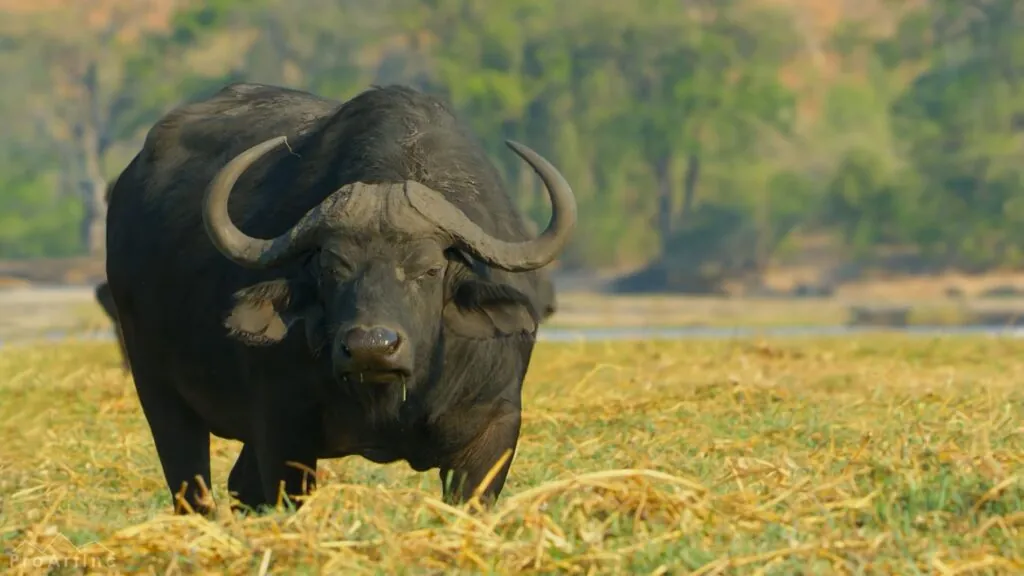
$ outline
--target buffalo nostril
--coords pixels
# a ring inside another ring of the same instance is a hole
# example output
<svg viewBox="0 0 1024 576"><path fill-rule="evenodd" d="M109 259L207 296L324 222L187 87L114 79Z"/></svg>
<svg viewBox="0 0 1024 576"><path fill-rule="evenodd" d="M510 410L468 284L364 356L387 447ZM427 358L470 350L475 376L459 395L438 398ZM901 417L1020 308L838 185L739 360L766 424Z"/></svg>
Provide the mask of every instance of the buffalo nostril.
<svg viewBox="0 0 1024 576"><path fill-rule="evenodd" d="M394 354L401 344L401 337L397 332L388 328L378 327L365 328L359 327L350 329L346 334L342 346L350 356L356 357L361 356L388 356Z"/></svg>
<svg viewBox="0 0 1024 576"><path fill-rule="evenodd" d="M401 341L401 339L398 333L393 330L385 328L379 327L371 330L372 338L376 344L392 353L397 349Z"/></svg>

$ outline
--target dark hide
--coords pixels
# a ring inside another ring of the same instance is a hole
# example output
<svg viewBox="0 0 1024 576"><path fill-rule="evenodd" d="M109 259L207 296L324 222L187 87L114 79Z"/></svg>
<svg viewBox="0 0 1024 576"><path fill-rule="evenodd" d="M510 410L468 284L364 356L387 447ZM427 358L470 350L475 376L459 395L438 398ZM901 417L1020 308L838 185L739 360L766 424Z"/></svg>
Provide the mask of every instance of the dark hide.
<svg viewBox="0 0 1024 576"><path fill-rule="evenodd" d="M220 168L245 149L277 135L288 135L288 145L269 154L240 177L227 203L231 219L248 235L268 239L284 232L309 210L346 183L416 180L438 191L489 234L508 241L532 238L481 146L440 100L403 87L374 88L341 105L300 91L254 84L237 84L166 114L148 133L145 144L118 179L110 196L107 230L107 275L139 396L170 490L196 511L209 511L209 502L201 498L195 477L210 485L209 434L244 443L227 486L246 507L275 504L281 481L288 495L304 494L314 482L289 461L315 471L317 459L357 455L382 463L404 460L417 471L439 468L447 500L463 502L479 487L485 501L492 501L502 490L511 460L507 458L489 486L480 483L504 452L514 453L519 435L522 381L529 366L538 319L554 306L553 290L544 271L511 273L489 267L428 237L407 237L381 211L366 214L363 228L286 265L261 271L236 265L216 250L203 227L203 193ZM362 382L354 376L339 377L332 361L342 343L335 337L341 323L369 317L400 329L409 342L411 374L404 382Z"/></svg>

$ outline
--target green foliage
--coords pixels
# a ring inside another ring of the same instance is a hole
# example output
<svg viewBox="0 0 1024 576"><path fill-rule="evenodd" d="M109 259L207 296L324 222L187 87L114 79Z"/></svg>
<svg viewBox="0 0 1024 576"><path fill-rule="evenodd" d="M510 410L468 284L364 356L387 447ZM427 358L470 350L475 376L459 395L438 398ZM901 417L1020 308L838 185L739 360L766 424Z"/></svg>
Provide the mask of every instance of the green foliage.
<svg viewBox="0 0 1024 576"><path fill-rule="evenodd" d="M890 247L916 249L922 260L974 270L1024 264L1024 170L1018 160L1024 117L1024 94L1018 80L1024 72L1024 12L1014 0L994 0L975 6L953 0L935 0L909 12L893 3L894 32L879 37L865 21L844 20L817 49L838 62L839 74L827 81L815 79L805 32L795 29L793 15L758 0L725 0L709 3L645 0L638 2L540 0L391 0L381 3L323 0L185 3L164 32L152 33L115 55L122 70L109 132L121 149L134 149L149 126L167 109L241 79L294 86L341 100L375 83L407 82L448 98L478 135L526 216L542 226L550 210L534 174L503 146L503 139L524 141L553 160L573 184L579 203L579 230L562 260L565 266L594 267L648 262L681 278L693 279L711 268L717 281L762 270L797 232L823 231L837 236L849 255L866 258ZM37 145L43 160L20 167L0 166L4 227L0 255L74 251L77 244L67 238L80 199L52 174L67 172L64 151ZM17 112L20 99L0 93L0 111L19 136L0 142L0 148L15 151L31 131ZM0 65L44 53L24 48L24 36L0 34ZM36 78L26 59L9 71ZM793 76L814 89L797 89Z"/></svg>
<svg viewBox="0 0 1024 576"><path fill-rule="evenodd" d="M78 229L82 216L80 203L57 194L52 175L20 167L14 162L0 162L0 190L4 190L0 197L0 253L13 258L56 256L66 256L76 253L80 248Z"/></svg>
<svg viewBox="0 0 1024 576"><path fill-rule="evenodd" d="M919 201L911 218L911 240L933 256L966 268L978 270L1000 265L1019 265L1024 243L1020 208L1024 170L1019 161L1021 130L1024 125L1024 91L1017 80L1024 71L1024 38L1016 32L1024 22L1024 12L1011 0L998 0L967 13L963 4L945 1L935 3L933 21L926 29L920 20L911 20L905 32L916 45L926 44L928 66L892 105L895 124L903 134L910 166L917 177Z"/></svg>

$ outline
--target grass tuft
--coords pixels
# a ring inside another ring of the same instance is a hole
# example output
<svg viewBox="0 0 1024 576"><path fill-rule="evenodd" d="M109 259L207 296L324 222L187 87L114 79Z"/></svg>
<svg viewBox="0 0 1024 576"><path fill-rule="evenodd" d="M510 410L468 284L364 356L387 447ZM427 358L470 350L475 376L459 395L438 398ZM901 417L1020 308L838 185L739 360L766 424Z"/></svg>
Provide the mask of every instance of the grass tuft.
<svg viewBox="0 0 1024 576"><path fill-rule="evenodd" d="M216 520L172 516L161 470L130 379L122 375L113 343L79 343L8 350L0 355L0 571L14 574L46 571L112 573L349 574L535 573L742 574L852 573L873 574L1005 574L1024 573L1024 341L983 338L872 338L552 344L539 344L527 382L522 440L505 491L493 510L476 514L441 503L437 473L416 474L401 464L380 466L355 458L321 463L321 488L300 511L245 518L225 513ZM224 507L226 475L239 449L239 443L213 439L214 498Z"/></svg>

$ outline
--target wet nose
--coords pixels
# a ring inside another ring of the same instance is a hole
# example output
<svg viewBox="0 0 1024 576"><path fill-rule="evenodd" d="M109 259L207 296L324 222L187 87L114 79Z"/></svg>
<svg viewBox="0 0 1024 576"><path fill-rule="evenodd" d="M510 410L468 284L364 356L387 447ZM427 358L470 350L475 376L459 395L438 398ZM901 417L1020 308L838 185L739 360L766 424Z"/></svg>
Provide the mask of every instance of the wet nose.
<svg viewBox="0 0 1024 576"><path fill-rule="evenodd" d="M344 339L345 350L355 361L377 360L389 358L397 352L402 343L402 337L394 330L382 326L364 327L358 326L348 330L345 334Z"/></svg>

